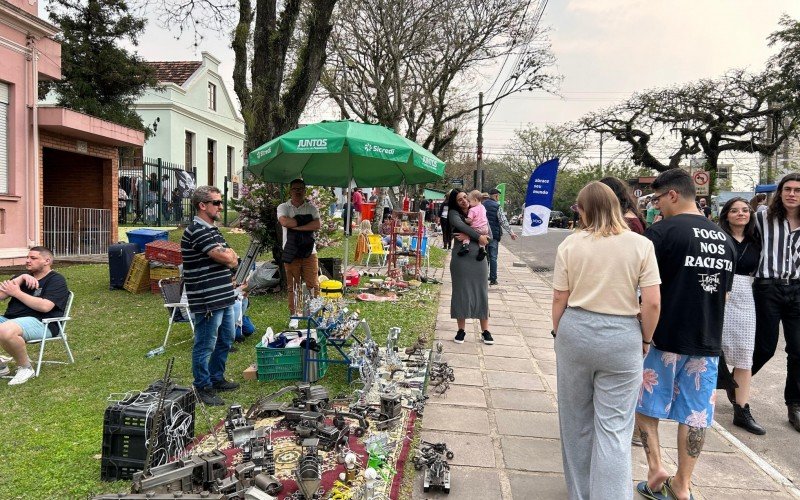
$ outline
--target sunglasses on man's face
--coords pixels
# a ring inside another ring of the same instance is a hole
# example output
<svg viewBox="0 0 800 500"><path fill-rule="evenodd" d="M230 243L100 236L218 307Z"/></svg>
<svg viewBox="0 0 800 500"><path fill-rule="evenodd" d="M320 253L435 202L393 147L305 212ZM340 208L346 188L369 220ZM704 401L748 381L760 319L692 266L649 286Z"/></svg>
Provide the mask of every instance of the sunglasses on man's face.
<svg viewBox="0 0 800 500"><path fill-rule="evenodd" d="M223 201L221 200L214 200L205 202L207 204L213 205L217 207L221 206L223 203Z"/></svg>

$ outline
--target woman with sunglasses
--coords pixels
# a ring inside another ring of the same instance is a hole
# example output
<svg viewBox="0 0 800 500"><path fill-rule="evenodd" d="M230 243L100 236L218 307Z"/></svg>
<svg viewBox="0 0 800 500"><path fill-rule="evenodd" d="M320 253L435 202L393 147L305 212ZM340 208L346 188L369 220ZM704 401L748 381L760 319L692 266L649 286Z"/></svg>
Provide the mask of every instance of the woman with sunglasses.
<svg viewBox="0 0 800 500"><path fill-rule="evenodd" d="M559 418L565 477L569 499L609 498L632 499L631 440L634 424L634 411L642 379L642 357L649 349L660 311L660 277L653 244L650 240L629 230L615 193L603 183L593 181L579 192L577 204L583 228L569 235L558 247L553 282L554 291L552 313L557 369ZM641 322L636 319L641 310L636 288L642 289Z"/></svg>
<svg viewBox="0 0 800 500"><path fill-rule="evenodd" d="M736 384L727 383L726 391L734 410L733 424L760 436L766 433L765 429L758 424L751 414L748 402L751 382L756 325L756 313L750 276L756 271L760 258L761 244L755 230L756 226L750 205L744 198L736 197L726 202L720 212L719 225L730 236L736 250L735 272L732 288L725 305L722 339L722 349L726 363L733 366L733 379Z"/></svg>

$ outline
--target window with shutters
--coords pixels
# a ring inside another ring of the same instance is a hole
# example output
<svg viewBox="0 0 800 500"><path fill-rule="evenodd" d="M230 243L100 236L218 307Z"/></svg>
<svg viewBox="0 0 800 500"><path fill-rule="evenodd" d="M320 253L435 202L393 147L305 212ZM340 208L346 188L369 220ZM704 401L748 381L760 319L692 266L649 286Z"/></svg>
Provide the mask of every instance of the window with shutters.
<svg viewBox="0 0 800 500"><path fill-rule="evenodd" d="M195 134L189 131L185 131L185 158L184 162L185 170L190 172L194 170L194 140Z"/></svg>
<svg viewBox="0 0 800 500"><path fill-rule="evenodd" d="M9 132L8 118L9 98L9 89L8 84L0 83L0 193L5 194L9 194L9 161L8 154Z"/></svg>
<svg viewBox="0 0 800 500"><path fill-rule="evenodd" d="M213 83L208 83L208 109L216 111L217 107L216 85L212 84Z"/></svg>

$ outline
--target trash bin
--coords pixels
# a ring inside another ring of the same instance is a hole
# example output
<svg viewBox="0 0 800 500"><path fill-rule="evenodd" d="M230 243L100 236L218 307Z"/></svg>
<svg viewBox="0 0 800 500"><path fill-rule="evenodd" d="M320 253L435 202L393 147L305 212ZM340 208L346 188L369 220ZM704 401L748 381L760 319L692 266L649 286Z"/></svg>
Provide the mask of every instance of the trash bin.
<svg viewBox="0 0 800 500"><path fill-rule="evenodd" d="M137 245L139 253L145 252L146 248L145 247L146 244L157 240L168 240L168 232L163 230L145 229L135 229L127 232L128 241Z"/></svg>
<svg viewBox="0 0 800 500"><path fill-rule="evenodd" d="M376 204L375 202L363 202L361 210L362 220L372 220L374 216Z"/></svg>

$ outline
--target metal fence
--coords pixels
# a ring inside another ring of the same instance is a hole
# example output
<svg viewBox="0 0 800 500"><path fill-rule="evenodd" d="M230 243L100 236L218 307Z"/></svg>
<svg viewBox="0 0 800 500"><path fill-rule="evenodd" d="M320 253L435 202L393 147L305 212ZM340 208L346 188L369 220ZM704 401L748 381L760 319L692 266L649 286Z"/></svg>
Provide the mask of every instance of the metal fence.
<svg viewBox="0 0 800 500"><path fill-rule="evenodd" d="M44 245L52 249L57 256L71 256L107 254L110 239L111 223L111 210L53 206L44 206L43 219L43 229Z"/></svg>
<svg viewBox="0 0 800 500"><path fill-rule="evenodd" d="M121 166L119 173L119 205L118 216L120 225L173 225L189 223L194 216L194 209L190 201L191 194L196 186L196 175L194 169L186 170L183 166L158 159L145 158L140 166Z"/></svg>

